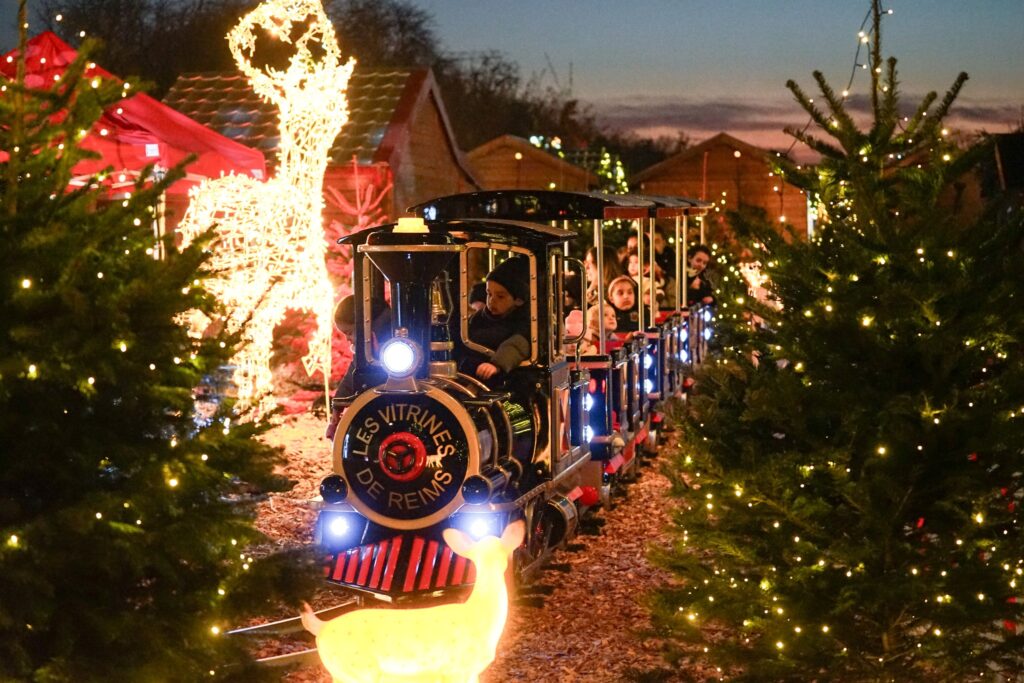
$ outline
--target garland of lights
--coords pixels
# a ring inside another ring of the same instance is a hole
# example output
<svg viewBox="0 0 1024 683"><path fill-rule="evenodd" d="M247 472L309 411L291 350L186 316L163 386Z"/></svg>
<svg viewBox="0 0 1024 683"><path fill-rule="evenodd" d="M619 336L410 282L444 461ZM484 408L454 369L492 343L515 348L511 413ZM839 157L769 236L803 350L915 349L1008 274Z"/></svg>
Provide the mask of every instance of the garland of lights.
<svg viewBox="0 0 1024 683"><path fill-rule="evenodd" d="M227 36L234 59L260 98L278 106L280 140L275 177L263 182L244 176L229 175L206 181L192 191L192 201L179 229L186 245L212 225L217 225L210 270L223 275L209 282L209 288L226 309L225 323L229 331L243 330L243 345L233 360L240 409L256 406L260 411L273 407L271 361L273 331L288 309L309 311L317 320L303 364L309 374L320 368L326 383L330 375L330 349L333 290L325 263L322 186L330 147L348 118L346 90L355 60L342 63L335 32L319 0L268 0L244 17ZM257 26L279 41L295 45L286 70L255 67L251 61L256 50ZM192 312L188 321L194 334L201 334L210 322L202 313ZM307 28L293 43L291 32L305 24Z"/></svg>

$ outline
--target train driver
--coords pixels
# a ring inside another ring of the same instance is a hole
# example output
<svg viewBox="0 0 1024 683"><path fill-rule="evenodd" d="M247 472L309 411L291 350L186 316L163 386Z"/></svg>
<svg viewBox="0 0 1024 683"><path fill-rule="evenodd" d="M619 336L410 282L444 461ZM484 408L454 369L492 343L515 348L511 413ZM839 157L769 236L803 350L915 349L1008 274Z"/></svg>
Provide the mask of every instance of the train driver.
<svg viewBox="0 0 1024 683"><path fill-rule="evenodd" d="M528 304L530 275L528 258L522 256L514 256L496 266L486 278L486 305L470 319L468 332L469 340L493 350L487 355L472 351L463 362L464 371L482 380L490 380L500 372L507 373L530 357L530 313Z"/></svg>

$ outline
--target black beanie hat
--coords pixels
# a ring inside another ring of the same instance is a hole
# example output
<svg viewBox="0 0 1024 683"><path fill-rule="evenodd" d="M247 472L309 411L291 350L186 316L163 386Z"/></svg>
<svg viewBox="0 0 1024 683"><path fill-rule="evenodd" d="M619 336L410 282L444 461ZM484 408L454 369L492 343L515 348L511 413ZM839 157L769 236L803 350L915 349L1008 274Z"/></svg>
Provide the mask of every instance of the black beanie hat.
<svg viewBox="0 0 1024 683"><path fill-rule="evenodd" d="M472 286L469 295L469 303L472 304L478 302L486 302L486 290L485 283L477 283Z"/></svg>
<svg viewBox="0 0 1024 683"><path fill-rule="evenodd" d="M487 281L493 281L505 287L513 298L525 301L529 298L529 260L523 256L514 256L498 265L487 277Z"/></svg>

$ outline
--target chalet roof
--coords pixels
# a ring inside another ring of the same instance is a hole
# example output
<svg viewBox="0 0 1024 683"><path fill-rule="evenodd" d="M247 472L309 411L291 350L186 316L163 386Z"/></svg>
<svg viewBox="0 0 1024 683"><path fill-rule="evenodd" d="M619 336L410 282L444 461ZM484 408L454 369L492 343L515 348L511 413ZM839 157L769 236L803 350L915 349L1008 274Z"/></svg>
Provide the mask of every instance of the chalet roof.
<svg viewBox="0 0 1024 683"><path fill-rule="evenodd" d="M631 179L631 183L637 184L658 176L669 169L692 158L700 158L706 150L721 145L725 145L755 158L759 157L768 160L775 152L752 145L724 132L719 133L707 139L637 173Z"/></svg>
<svg viewBox="0 0 1024 683"><path fill-rule="evenodd" d="M473 163L504 147L514 149L525 157L559 170L562 174L569 174L585 178L588 185L599 185L599 180L593 172L564 160L556 155L538 147L522 137L506 134L497 137L480 145L467 153L468 160Z"/></svg>
<svg viewBox="0 0 1024 683"><path fill-rule="evenodd" d="M408 124L414 108L426 90L437 89L429 69L361 68L357 66L349 80L348 91L349 120L335 141L330 153L332 165L350 164L354 155L360 163L389 162L396 143L402 136L399 130ZM272 161L278 150L278 111L274 105L263 101L252 90L245 76L239 72L187 73L179 77L164 99L166 104L232 139L260 150ZM452 154L467 173L442 105L437 97L439 108Z"/></svg>

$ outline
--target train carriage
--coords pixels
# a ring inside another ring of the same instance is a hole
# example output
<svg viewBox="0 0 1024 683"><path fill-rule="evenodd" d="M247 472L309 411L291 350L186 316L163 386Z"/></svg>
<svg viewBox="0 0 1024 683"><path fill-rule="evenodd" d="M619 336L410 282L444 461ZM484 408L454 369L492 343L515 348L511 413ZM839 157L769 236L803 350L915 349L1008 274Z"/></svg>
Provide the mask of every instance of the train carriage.
<svg viewBox="0 0 1024 683"><path fill-rule="evenodd" d="M566 228L591 222L595 245L601 245L604 220L635 220L639 231L653 231L655 219L675 218L677 245L687 217L706 211L706 205L681 199L517 190L475 193L440 198L411 209L419 216L361 231L340 241L352 248L356 329L349 395L335 397L332 407L342 413L333 445L333 473L322 482L316 539L325 552L325 575L330 582L395 602L457 592L473 582L473 568L447 548L440 533L451 525L477 536L497 532L515 518L527 521L527 539L513 561L518 576L529 576L557 546L573 536L581 511L609 498L615 481L635 475L642 452L653 448L658 419L657 402L681 393L693 332L681 307L651 320L641 316L636 331L613 343L601 339L597 354L566 355L583 336L566 333L565 272L577 267L586 288L585 267L567 254L578 233ZM484 273L511 258L528 264L529 357L497 381L482 381L461 366L468 357L494 352L471 340L469 292Z"/></svg>

